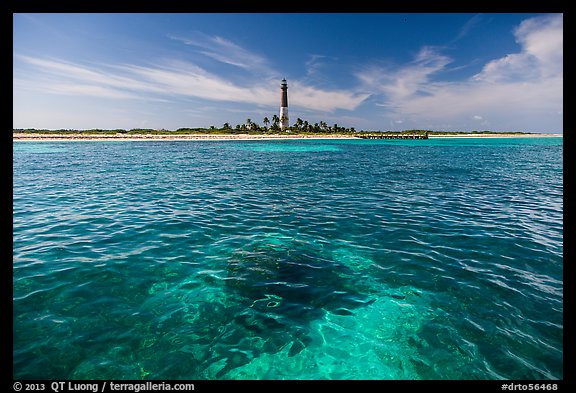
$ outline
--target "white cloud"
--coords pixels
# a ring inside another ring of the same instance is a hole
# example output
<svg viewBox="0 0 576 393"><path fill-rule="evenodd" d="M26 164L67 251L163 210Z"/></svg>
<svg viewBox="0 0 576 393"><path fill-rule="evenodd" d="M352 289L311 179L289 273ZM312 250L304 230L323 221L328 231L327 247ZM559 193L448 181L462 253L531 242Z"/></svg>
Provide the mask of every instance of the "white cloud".
<svg viewBox="0 0 576 393"><path fill-rule="evenodd" d="M176 62L154 67L135 66L131 65L122 67L136 79L140 80L147 85L153 86L168 95L176 95L196 97L217 101L229 101L267 105L276 102L276 95L266 89L262 86L244 87L236 85L193 64Z"/></svg>
<svg viewBox="0 0 576 393"><path fill-rule="evenodd" d="M489 62L480 73L474 76L474 80L496 83L500 82L531 81L544 78L562 77L563 71L563 15L549 15L542 17L534 18L523 21L514 32L517 41L523 49L518 53L509 54L501 58Z"/></svg>
<svg viewBox="0 0 576 393"><path fill-rule="evenodd" d="M198 52L213 59L226 64L236 66L254 73L263 73L268 74L272 73L272 68L267 59L262 56L252 52L236 44L231 41L219 36L210 36L196 31L191 37L182 37L170 36L169 38L182 42L187 45L201 49Z"/></svg>
<svg viewBox="0 0 576 393"><path fill-rule="evenodd" d="M521 24L516 31L515 34L519 42L523 47L525 53L536 58L539 64L539 68L543 77L549 77L563 74L563 15L551 15L538 18L528 19Z"/></svg>
<svg viewBox="0 0 576 393"><path fill-rule="evenodd" d="M510 130L516 129L525 130L527 125L539 128L550 127L553 121L557 131L562 131L562 124L558 122L557 112L563 109L563 15L558 14L532 18L524 21L513 32L522 50L488 62L479 73L466 80L454 82L432 80L445 70L451 59L428 47L421 50L410 64L395 69L369 68L356 76L368 87L373 86L385 96L389 117L405 118L416 126L451 123L453 127L459 128L473 125L469 120L480 120L479 112L489 116L492 124L499 128Z"/></svg>
<svg viewBox="0 0 576 393"><path fill-rule="evenodd" d="M476 14L466 22L452 42L453 43L463 38L468 35L471 30L478 26L481 21L483 18L482 14Z"/></svg>
<svg viewBox="0 0 576 393"><path fill-rule="evenodd" d="M435 48L429 47L423 47L416 55L414 60L408 65L395 70L376 67L371 68L356 75L368 87L375 86L393 102L401 101L409 98L417 94L428 94L428 81L432 75L442 70L452 60L447 57L440 54Z"/></svg>
<svg viewBox="0 0 576 393"><path fill-rule="evenodd" d="M35 58L28 56L15 55L16 59L33 66L36 72L20 72L17 81L47 92L65 94L96 96L112 98L136 98L135 91L141 92L160 93L164 92L159 87L147 84L132 77L114 73L113 67L102 66L98 69L61 60Z"/></svg>
<svg viewBox="0 0 576 393"><path fill-rule="evenodd" d="M296 102L298 107L331 112L337 109L354 110L370 95L366 93L355 93L345 90L324 90L304 85L298 81L292 82L292 91L289 105Z"/></svg>
<svg viewBox="0 0 576 393"><path fill-rule="evenodd" d="M324 60L327 56L316 54L314 54L309 56L309 58L305 63L306 70L306 74L309 76L315 76L324 65L325 65Z"/></svg>
<svg viewBox="0 0 576 393"><path fill-rule="evenodd" d="M149 99L161 100L176 96L193 97L210 100L273 106L278 105L278 81L270 78L256 81L252 80L247 81L247 86L241 86L190 63L173 61L152 66L130 65L82 65L56 59L43 59L18 55L14 57L32 69L32 73L17 70L15 74L15 88L20 87L45 93L72 95L80 97L95 97L119 99ZM324 90L295 81L291 83L292 93L290 97L290 106L329 112L339 109L353 110L365 100L369 95L346 90Z"/></svg>

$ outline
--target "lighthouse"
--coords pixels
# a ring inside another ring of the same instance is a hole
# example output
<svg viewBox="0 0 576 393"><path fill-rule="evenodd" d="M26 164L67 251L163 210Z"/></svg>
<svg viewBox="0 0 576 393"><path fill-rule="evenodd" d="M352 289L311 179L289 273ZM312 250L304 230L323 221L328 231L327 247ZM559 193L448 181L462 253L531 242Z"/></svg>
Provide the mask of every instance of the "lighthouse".
<svg viewBox="0 0 576 393"><path fill-rule="evenodd" d="M280 117L279 115L281 129L284 130L289 127L288 104L287 91L287 83L284 78L281 83L281 89L280 112Z"/></svg>

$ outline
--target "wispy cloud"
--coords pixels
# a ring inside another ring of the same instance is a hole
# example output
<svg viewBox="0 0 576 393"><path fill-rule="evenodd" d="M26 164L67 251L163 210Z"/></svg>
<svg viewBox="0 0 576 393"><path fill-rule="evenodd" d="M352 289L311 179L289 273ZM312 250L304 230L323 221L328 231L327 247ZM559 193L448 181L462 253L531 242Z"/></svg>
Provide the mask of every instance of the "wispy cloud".
<svg viewBox="0 0 576 393"><path fill-rule="evenodd" d="M345 90L322 90L304 86L297 82L294 82L294 92L291 97L292 102L297 102L299 107L327 112L331 112L337 109L351 110L355 109L371 95L367 93L355 93Z"/></svg>
<svg viewBox="0 0 576 393"><path fill-rule="evenodd" d="M114 99L164 99L176 96L192 97L215 101L224 101L269 106L276 106L278 102L278 80L251 80L243 87L221 76L209 72L195 64L179 61L172 61L150 66L127 64L115 65L93 64L89 65L73 63L57 59L43 59L17 55L14 57L27 66L34 68L32 73L17 72L19 77L15 77L15 84L46 93L70 95L81 97L104 97ZM324 90L294 80L292 84L294 93L291 97L291 106L328 112L339 109L350 110L355 109L368 95L346 90ZM28 75L35 75L31 80Z"/></svg>
<svg viewBox="0 0 576 393"><path fill-rule="evenodd" d="M371 87L383 96L385 109L391 118L410 119L414 124L441 125L447 118L465 127L479 113L491 113L490 123L509 128L521 123L514 120L521 118L523 124L528 119L541 122L562 110L563 90L563 15L556 14L524 20L513 33L522 50L517 53L511 53L487 63L479 73L461 81L443 81L440 77L452 60L434 48L426 47L421 50L410 64L395 68L372 67L364 70L357 75L367 88Z"/></svg>
<svg viewBox="0 0 576 393"><path fill-rule="evenodd" d="M36 72L23 74L16 78L17 83L26 84L30 87L34 87L45 92L65 94L105 97L110 98L138 98L142 92L153 93L164 93L161 88L119 73L115 67L104 65L97 67L77 64L58 59L45 59L28 56L15 55L15 58L26 64L33 66Z"/></svg>
<svg viewBox="0 0 576 393"><path fill-rule="evenodd" d="M188 37L169 36L171 39L182 42L186 45L196 48L198 52L222 63L242 68L249 71L268 74L272 72L272 68L267 59L263 56L253 52L231 41L219 36L210 36L200 32L197 32Z"/></svg>
<svg viewBox="0 0 576 393"><path fill-rule="evenodd" d="M423 47L416 55L413 61L408 65L395 69L385 69L378 67L372 67L357 74L357 77L366 84L366 88L375 87L382 93L388 97L390 101L399 102L409 99L418 94L429 94L429 84L430 78L436 73L444 69L445 66L451 62L451 59L439 53L438 50L432 47Z"/></svg>
<svg viewBox="0 0 576 393"><path fill-rule="evenodd" d="M216 101L226 101L268 105L275 102L276 95L263 85L256 85L248 87L239 86L225 79L192 64L181 62L171 62L173 63L149 67L129 65L123 67L133 78L141 81L147 85L160 89L164 94L196 97Z"/></svg>
<svg viewBox="0 0 576 393"><path fill-rule="evenodd" d="M313 76L319 73L320 69L324 66L324 60L327 56L316 54L312 54L314 55L310 55L308 59L305 63L306 70L306 74L309 76Z"/></svg>
<svg viewBox="0 0 576 393"><path fill-rule="evenodd" d="M455 38L451 41L451 43L455 43L455 42L460 40L469 34L474 28L480 24L480 23L484 18L482 14L477 14L472 17L460 28L459 32Z"/></svg>
<svg viewBox="0 0 576 393"><path fill-rule="evenodd" d="M308 56L308 60L304 64L306 72L306 80L316 83L327 84L333 84L335 82L330 74L329 70L332 69L334 65L338 63L338 58L331 56L322 55L318 54L312 54Z"/></svg>

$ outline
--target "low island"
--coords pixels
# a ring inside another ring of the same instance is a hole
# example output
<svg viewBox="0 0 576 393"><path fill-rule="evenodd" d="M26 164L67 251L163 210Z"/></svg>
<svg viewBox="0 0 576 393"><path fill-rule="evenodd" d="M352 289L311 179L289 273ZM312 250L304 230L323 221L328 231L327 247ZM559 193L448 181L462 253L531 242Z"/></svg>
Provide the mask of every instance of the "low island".
<svg viewBox="0 0 576 393"><path fill-rule="evenodd" d="M264 140L287 139L354 139L358 138L399 139L458 138L465 137L473 138L480 137L562 137L562 134L544 133L510 132L479 131L463 132L455 132L422 130L386 131L357 131L353 128L346 128L335 125L331 127L324 124L309 127L306 122L298 122L284 132L274 127L261 127L254 123L248 122L245 124L232 129L226 122L222 128L182 128L175 130L159 129L161 130L136 128L131 130L117 129L106 130L102 129L74 130L70 129L49 130L45 129L13 129L13 140L43 140L47 141L62 140L201 140Z"/></svg>

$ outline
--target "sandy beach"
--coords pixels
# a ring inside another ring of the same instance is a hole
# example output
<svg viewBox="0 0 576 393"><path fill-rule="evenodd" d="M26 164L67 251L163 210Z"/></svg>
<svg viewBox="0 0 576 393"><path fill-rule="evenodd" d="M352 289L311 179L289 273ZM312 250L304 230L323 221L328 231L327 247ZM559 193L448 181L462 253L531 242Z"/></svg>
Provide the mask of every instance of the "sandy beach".
<svg viewBox="0 0 576 393"><path fill-rule="evenodd" d="M168 140L172 141L185 140L198 141L207 140L216 141L239 140L279 140L302 139L356 139L355 137L344 135L299 135L281 134L259 135L242 134L230 135L206 134L174 135L155 135L137 134L125 135L121 134L107 135L71 134L47 134L13 133L13 140L57 141L68 140L92 140L96 141L105 140L115 140L119 141L142 140L157 141Z"/></svg>
<svg viewBox="0 0 576 393"><path fill-rule="evenodd" d="M127 135L123 134L109 134L96 135L78 133L76 134L68 134L46 133L41 134L29 133L13 133L13 140L26 141L24 140L43 141L67 141L72 140L107 141L129 141L134 140L163 141L167 140L172 141L204 141L202 140L215 141L244 140L289 140L312 139L326 139L330 140L339 139L357 139L357 137L342 134L330 135L301 135L279 134L260 135L246 134L233 134L229 135L207 134L171 135L164 134L160 135L136 134ZM562 134L463 134L454 135L429 135L429 138L482 138L507 137L511 138L526 137L562 137Z"/></svg>
<svg viewBox="0 0 576 393"><path fill-rule="evenodd" d="M538 138L545 137L563 137L563 134L545 134L541 133L521 134L509 134L505 133L499 134L481 134L465 133L454 135L455 134L446 135L429 135L429 138L504 138L521 138L525 137L529 138L538 137Z"/></svg>

